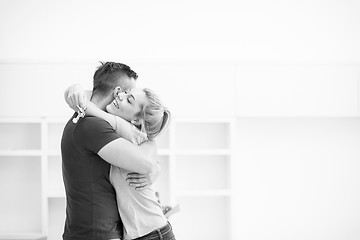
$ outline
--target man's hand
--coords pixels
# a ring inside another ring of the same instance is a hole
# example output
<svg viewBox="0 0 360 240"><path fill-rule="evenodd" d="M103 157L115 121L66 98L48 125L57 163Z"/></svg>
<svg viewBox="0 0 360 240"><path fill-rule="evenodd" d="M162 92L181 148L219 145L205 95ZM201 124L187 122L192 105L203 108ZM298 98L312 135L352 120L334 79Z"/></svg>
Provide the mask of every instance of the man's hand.
<svg viewBox="0 0 360 240"><path fill-rule="evenodd" d="M129 173L128 172L127 179L125 179L129 182L129 186L133 187L136 190L141 190L148 186L152 185L157 179L159 177L160 171L160 165L161 164L157 163L157 168L152 173L148 174L140 174L135 172Z"/></svg>
<svg viewBox="0 0 360 240"><path fill-rule="evenodd" d="M67 88L64 94L64 97L67 104L75 111L79 111L79 107L83 109L86 109L87 99L86 93L80 84L74 84Z"/></svg>

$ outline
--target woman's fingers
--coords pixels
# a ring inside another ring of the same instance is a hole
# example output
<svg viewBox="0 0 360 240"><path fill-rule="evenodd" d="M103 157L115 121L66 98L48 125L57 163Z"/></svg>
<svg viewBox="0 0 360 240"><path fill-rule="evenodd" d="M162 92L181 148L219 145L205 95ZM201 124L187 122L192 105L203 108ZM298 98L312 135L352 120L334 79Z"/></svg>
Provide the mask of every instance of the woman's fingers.
<svg viewBox="0 0 360 240"><path fill-rule="evenodd" d="M78 84L74 84L67 89L67 97L66 101L71 108L75 111L79 111L78 107L79 105L82 109L86 109L86 104L87 100L85 92L82 88L82 86Z"/></svg>
<svg viewBox="0 0 360 240"><path fill-rule="evenodd" d="M77 92L73 94L76 96L76 101L77 105L81 107L82 109L86 109L86 101L87 103L86 95L84 91L79 91L81 92Z"/></svg>
<svg viewBox="0 0 360 240"><path fill-rule="evenodd" d="M75 111L77 111L76 102L74 98L74 97L73 93L69 91L69 93L68 93L66 101L70 108L71 108Z"/></svg>
<svg viewBox="0 0 360 240"><path fill-rule="evenodd" d="M81 92L75 91L73 92L69 92L68 96L68 100L67 102L70 107L75 111L79 111L78 107L79 105L82 109L86 109L86 103L87 101L85 93L80 91Z"/></svg>
<svg viewBox="0 0 360 240"><path fill-rule="evenodd" d="M76 99L76 95L75 97L74 93L71 93L70 99L71 103L71 106L76 109L76 104L77 106Z"/></svg>
<svg viewBox="0 0 360 240"><path fill-rule="evenodd" d="M83 92L82 101L82 105L79 105L85 110L86 110L87 98L85 92Z"/></svg>
<svg viewBox="0 0 360 240"><path fill-rule="evenodd" d="M82 109L83 107L82 98L81 94L78 93L75 97L76 98L77 106L81 107Z"/></svg>

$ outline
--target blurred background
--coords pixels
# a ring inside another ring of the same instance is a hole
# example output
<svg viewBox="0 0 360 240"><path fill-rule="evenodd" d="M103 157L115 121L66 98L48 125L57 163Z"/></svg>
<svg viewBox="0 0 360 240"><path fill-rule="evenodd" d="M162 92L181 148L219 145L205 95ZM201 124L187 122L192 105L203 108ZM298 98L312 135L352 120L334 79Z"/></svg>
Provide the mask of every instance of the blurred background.
<svg viewBox="0 0 360 240"><path fill-rule="evenodd" d="M173 112L174 120L169 130L159 141L164 172L159 183L165 204L173 205L180 204L181 210L170 218L178 239L240 239L249 240L272 239L360 239L360 92L360 0L305 0L301 1L231 0L215 1L195 0L171 1L77 0L73 1L37 0L0 0L0 239L61 239L65 201L62 186L59 144L63 125L72 113L63 100L63 93L66 87L76 82L80 83L87 89L91 89L93 74L100 61L114 61L126 63L139 74L138 86L153 88Z"/></svg>

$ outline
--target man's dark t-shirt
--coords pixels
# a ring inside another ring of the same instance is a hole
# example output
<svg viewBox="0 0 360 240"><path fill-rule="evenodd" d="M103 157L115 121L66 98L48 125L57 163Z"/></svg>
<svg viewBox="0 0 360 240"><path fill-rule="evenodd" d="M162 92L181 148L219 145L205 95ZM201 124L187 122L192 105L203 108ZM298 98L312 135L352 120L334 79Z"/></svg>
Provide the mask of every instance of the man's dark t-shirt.
<svg viewBox="0 0 360 240"><path fill-rule="evenodd" d="M116 197L115 191L109 180L109 176L110 164L105 161L97 155L98 151L107 144L119 137L110 125L105 120L95 117L86 117L81 119L75 124L70 119L64 129L61 144L63 181L65 186L66 194L66 218L63 236L63 240L77 240L81 239L102 240L117 238L121 238L123 227L117 208Z"/></svg>

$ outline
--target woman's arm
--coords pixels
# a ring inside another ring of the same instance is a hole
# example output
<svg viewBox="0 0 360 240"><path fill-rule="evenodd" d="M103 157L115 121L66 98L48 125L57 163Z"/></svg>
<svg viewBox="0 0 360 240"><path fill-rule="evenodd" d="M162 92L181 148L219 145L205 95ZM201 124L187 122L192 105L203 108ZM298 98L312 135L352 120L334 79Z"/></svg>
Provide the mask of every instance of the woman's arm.
<svg viewBox="0 0 360 240"><path fill-rule="evenodd" d="M131 134L133 130L134 126L129 122L120 117L108 113L98 108L95 104L90 101L89 100L87 104L86 115L95 116L103 119L107 121L114 129L119 135L127 140L132 142Z"/></svg>
<svg viewBox="0 0 360 240"><path fill-rule="evenodd" d="M140 146L134 146L128 142L124 141L121 145L117 145L121 138L117 141L113 141L105 147L99 151L99 155L106 161L119 167L121 167L123 163L118 162L123 158L132 162L129 165L136 165L134 169L130 168L128 170L133 169L131 170L141 172L144 174L133 172L129 177L129 183L136 189L141 189L153 183L158 178L160 171L160 166L157 160L156 148L153 141L146 142ZM80 84L73 84L66 89L64 93L64 98L67 104L75 111L79 111L78 106L85 109L90 105L90 110L85 111L89 114L92 108L100 114L108 114L95 106L88 100L91 99L92 91L85 91ZM126 124L128 127L130 123L118 117L110 116L121 121L117 122L114 120L108 119L110 124L117 130L127 128ZM141 157L144 154L142 162L153 162L151 165L141 171L139 169L139 164L135 164L134 158L139 158L139 153ZM115 150L121 152L121 157L113 159ZM135 153L131 155L129 149L136 148ZM121 136L125 139L131 141L123 136ZM152 164L156 163L155 168ZM124 152L130 154L130 155L124 154ZM115 124L119 124L117 128ZM112 151L111 147L115 148ZM106 118L110 117L105 115ZM109 147L110 151L107 151Z"/></svg>
<svg viewBox="0 0 360 240"><path fill-rule="evenodd" d="M92 92L84 90L81 85L76 83L68 87L65 91L64 96L65 100L70 107L75 111L79 111L78 107L81 107L82 109L86 109L86 114L89 115L98 117L103 119L110 123L110 124L115 130L119 135L128 140L131 141L131 137L130 134L132 130L133 126L132 124L121 118L105 112L100 109L94 104L90 100Z"/></svg>
<svg viewBox="0 0 360 240"><path fill-rule="evenodd" d="M81 107L82 109L86 109L86 105L88 101L87 99L90 99L92 94L92 92L90 91L85 91L80 84L73 84L66 89L64 93L64 98L66 102L69 106L71 108L75 111L79 111L79 108L77 107Z"/></svg>

